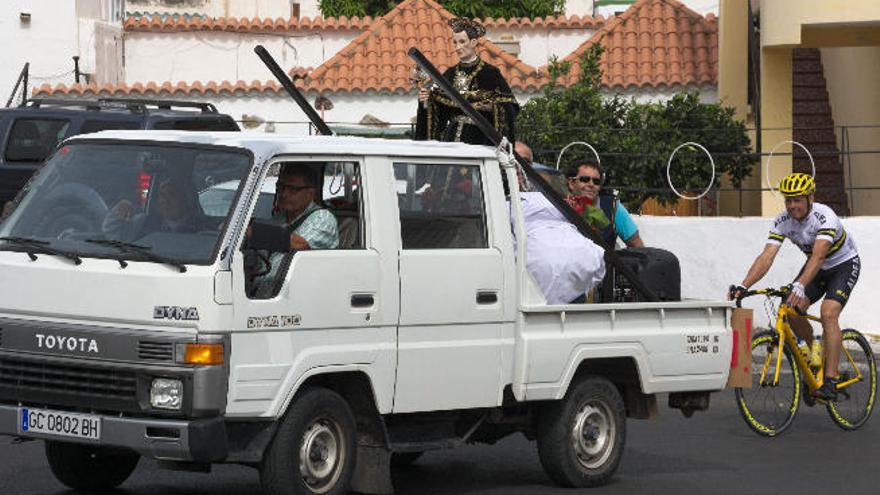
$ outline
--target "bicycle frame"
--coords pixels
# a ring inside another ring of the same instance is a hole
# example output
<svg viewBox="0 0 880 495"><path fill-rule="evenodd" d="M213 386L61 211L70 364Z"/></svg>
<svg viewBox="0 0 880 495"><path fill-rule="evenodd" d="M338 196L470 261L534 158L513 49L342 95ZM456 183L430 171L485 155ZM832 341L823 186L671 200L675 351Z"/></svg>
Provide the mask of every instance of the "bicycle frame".
<svg viewBox="0 0 880 495"><path fill-rule="evenodd" d="M778 385L784 346L786 342L792 350L795 362L802 374L803 380L811 393L822 386L824 376L824 359L822 365L815 374L801 352L798 352L797 340L789 322L791 317L799 317L814 321L821 322L820 318L811 315L799 314L794 308L783 302L778 309L775 325L775 329L779 337L778 348L780 352L776 352L773 385ZM842 348L842 352L857 372L857 376L848 378L837 385L838 390L852 384L858 382L862 379L862 374L851 355L846 348ZM763 367L759 383L765 383L765 379L768 372L772 354L768 354Z"/></svg>

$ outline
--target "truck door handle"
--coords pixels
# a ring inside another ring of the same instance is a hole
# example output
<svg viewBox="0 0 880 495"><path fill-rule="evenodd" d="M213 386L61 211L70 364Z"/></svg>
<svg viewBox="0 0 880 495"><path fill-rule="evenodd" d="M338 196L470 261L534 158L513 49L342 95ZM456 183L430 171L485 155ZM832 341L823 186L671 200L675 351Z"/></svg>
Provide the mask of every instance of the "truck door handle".
<svg viewBox="0 0 880 495"><path fill-rule="evenodd" d="M477 304L485 305L494 304L498 302L498 296L497 292L493 291L478 291L476 296L476 300Z"/></svg>
<svg viewBox="0 0 880 495"><path fill-rule="evenodd" d="M374 305L374 296L371 294L355 294L351 296L351 307L356 308L361 308L370 307Z"/></svg>

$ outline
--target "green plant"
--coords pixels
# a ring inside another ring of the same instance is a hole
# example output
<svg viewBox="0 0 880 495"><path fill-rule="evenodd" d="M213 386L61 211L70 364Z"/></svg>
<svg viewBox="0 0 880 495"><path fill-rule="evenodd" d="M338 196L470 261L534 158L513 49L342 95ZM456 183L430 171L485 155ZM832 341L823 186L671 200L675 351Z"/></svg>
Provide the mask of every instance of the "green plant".
<svg viewBox="0 0 880 495"><path fill-rule="evenodd" d="M507 18L526 17L531 18L562 14L566 0L491 0L480 2L469 0L443 0L439 3L456 16L476 18ZM349 16L371 16L375 17L384 15L396 6L402 0L319 0L319 5L322 15L330 17Z"/></svg>
<svg viewBox="0 0 880 495"><path fill-rule="evenodd" d="M400 2L393 0L319 0L319 8L325 17L338 17L345 16L350 17L359 16L357 17L371 16L375 17L382 16L395 7Z"/></svg>
<svg viewBox="0 0 880 495"><path fill-rule="evenodd" d="M518 118L517 136L532 147L536 161L551 165L556 164L559 151L573 141L586 141L598 150L608 183L620 188L623 201L635 209L649 196L664 204L678 198L668 185L666 170L670 155L680 144L691 141L701 144L712 153L716 166L715 177L710 176L711 168L707 158L697 147L685 147L677 152L670 168L671 179L675 188L690 195L702 191L711 181L717 188L718 177L726 173L737 187L750 173L754 164L744 123L735 120L733 109L714 104L701 103L697 92L675 94L670 100L656 103L639 103L619 96L606 97L600 92L602 75L599 63L603 49L596 43L580 57L580 76L575 83L567 87L558 84L556 80L570 71L572 64L553 61L548 68L550 82L544 89L543 94L525 104ZM594 161L592 153L587 147L577 146L567 150L561 164L566 171L587 160Z"/></svg>

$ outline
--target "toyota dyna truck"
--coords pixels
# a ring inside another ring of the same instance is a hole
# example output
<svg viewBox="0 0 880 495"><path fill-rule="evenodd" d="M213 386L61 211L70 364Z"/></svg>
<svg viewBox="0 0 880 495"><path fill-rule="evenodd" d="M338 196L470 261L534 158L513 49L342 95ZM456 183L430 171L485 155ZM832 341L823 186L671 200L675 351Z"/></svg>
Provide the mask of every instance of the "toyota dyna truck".
<svg viewBox="0 0 880 495"><path fill-rule="evenodd" d="M697 301L548 305L526 267L526 235L514 166L497 149L463 144L316 136L305 137L166 131L109 131L67 139L17 197L0 225L0 435L42 440L52 473L68 487L89 490L118 486L131 474L141 456L158 460L161 467L206 471L215 463L235 463L257 467L264 491L273 494L391 493L390 465L414 461L423 452L475 442L492 443L518 431L536 442L541 463L554 483L575 487L602 485L614 474L623 453L627 418L650 418L656 414L658 393L687 415L708 406L709 393L724 389L733 352L729 302ZM317 207L333 214L338 235L333 249L269 250L258 241L254 222L270 225L279 208L274 192L286 187L311 196ZM313 175L305 185L278 184L278 170L298 167Z"/></svg>

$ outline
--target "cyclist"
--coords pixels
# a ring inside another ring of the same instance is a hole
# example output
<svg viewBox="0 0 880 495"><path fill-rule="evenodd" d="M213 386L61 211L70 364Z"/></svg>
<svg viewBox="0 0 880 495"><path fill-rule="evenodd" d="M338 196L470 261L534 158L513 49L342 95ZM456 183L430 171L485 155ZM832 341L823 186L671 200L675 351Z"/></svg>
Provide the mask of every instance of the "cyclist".
<svg viewBox="0 0 880 495"><path fill-rule="evenodd" d="M770 268L785 238L789 238L808 258L791 286L791 291L786 302L802 312L824 295L820 311L824 342L825 376L822 386L812 394L816 398L828 401L837 399L836 385L839 381L838 365L842 345L839 315L847 302L858 279L860 270L860 259L853 239L844 229L839 218L828 206L814 201L815 181L809 174L792 173L780 181L779 190L784 197L786 210L775 218L764 250L754 261L741 286L731 287L731 298L737 297L762 278ZM812 341L812 329L804 318L795 318L791 325L796 334L810 345Z"/></svg>

